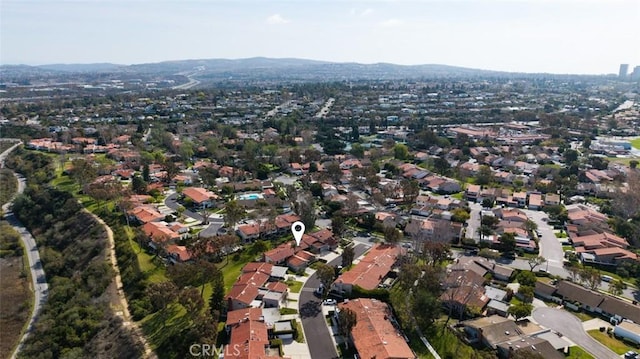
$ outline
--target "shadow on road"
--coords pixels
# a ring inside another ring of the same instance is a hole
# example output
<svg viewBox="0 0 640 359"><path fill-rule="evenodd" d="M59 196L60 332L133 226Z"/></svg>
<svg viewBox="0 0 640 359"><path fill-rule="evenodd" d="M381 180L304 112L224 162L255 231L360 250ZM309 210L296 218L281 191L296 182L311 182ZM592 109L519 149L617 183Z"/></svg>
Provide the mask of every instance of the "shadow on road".
<svg viewBox="0 0 640 359"><path fill-rule="evenodd" d="M322 311L321 308L320 302L313 300L303 304L300 308L300 314L301 318L317 317L316 316Z"/></svg>

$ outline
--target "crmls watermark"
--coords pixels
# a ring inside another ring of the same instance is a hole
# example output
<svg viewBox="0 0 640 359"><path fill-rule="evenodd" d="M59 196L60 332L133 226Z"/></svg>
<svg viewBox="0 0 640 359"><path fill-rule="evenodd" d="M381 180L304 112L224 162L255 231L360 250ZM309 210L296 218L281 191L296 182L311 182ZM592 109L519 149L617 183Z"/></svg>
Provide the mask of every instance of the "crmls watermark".
<svg viewBox="0 0 640 359"><path fill-rule="evenodd" d="M216 347L215 345L203 343L199 344L195 343L197 344L192 344L189 348L189 352L192 357L202 357L221 358L229 356L236 356L236 357L240 355L240 345L236 344L232 346L228 345L220 345L220 347Z"/></svg>

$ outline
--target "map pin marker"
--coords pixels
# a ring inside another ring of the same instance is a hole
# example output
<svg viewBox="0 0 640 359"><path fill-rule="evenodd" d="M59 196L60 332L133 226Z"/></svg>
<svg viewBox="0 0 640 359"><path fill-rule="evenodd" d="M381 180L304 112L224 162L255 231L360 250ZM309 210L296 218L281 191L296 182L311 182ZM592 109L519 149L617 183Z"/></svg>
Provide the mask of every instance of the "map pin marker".
<svg viewBox="0 0 640 359"><path fill-rule="evenodd" d="M303 235L305 231L305 227L304 223L300 221L295 221L291 226L291 230L296 241L296 245L299 246Z"/></svg>

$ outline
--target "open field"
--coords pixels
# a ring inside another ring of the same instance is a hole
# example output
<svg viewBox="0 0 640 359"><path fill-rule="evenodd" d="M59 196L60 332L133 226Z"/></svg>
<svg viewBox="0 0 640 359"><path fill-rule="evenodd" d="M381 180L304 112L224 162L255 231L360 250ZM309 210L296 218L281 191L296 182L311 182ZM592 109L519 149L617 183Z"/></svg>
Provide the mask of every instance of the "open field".
<svg viewBox="0 0 640 359"><path fill-rule="evenodd" d="M640 150L640 137L639 137L635 139L630 141L630 142L632 146L633 147Z"/></svg>

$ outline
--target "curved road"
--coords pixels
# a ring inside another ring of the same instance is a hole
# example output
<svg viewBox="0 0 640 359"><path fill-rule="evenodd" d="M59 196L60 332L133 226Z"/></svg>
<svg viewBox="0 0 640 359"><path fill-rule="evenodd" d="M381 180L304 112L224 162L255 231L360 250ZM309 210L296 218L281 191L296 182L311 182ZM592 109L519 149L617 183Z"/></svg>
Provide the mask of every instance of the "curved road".
<svg viewBox="0 0 640 359"><path fill-rule="evenodd" d="M561 309L541 307L534 309L532 315L533 319L538 323L557 332L562 334L594 356L599 359L619 359L620 355L617 354L601 344L584 331L581 321L573 315Z"/></svg>
<svg viewBox="0 0 640 359"><path fill-rule="evenodd" d="M320 284L318 277L314 272L306 282L301 290L299 298L299 311L306 340L312 358L321 358L326 359L339 357L333 340L322 312L321 304L321 300L312 293ZM361 256L370 247L364 244L357 244L354 248L355 258ZM341 264L341 257L338 257L327 264L336 267Z"/></svg>
<svg viewBox="0 0 640 359"><path fill-rule="evenodd" d="M17 218L10 208L13 201L17 195L23 193L26 186L26 178L13 172L18 182L18 188L16 194L10 202L3 205L2 209L5 214L4 219L19 233L26 252L32 280L32 286L34 293L34 304L30 318L25 332L22 336L11 358L15 358L22 347L24 342L32 330L43 305L46 301L48 293L48 286L40 258L35 239L33 237ZM4 168L4 162L7 155L21 144L20 142L0 154L0 167Z"/></svg>

